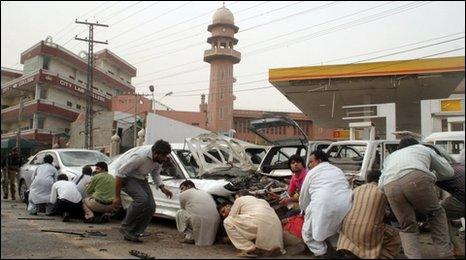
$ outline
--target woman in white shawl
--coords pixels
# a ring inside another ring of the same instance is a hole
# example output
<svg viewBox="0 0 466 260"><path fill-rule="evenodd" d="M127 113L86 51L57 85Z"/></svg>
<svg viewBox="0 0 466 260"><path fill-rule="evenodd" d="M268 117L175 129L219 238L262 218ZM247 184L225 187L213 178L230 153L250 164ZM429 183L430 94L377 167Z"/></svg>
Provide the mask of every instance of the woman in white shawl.
<svg viewBox="0 0 466 260"><path fill-rule="evenodd" d="M343 172L338 168L328 163L328 156L322 150L318 150L311 153L309 167L312 168L308 173L301 188L299 203L301 209L305 214L305 219L302 231L302 236L304 241L312 253L316 256L320 256L327 253L327 245L325 241L329 237L338 233L343 219L350 209L351 205L352 193L347 180Z"/></svg>
<svg viewBox="0 0 466 260"><path fill-rule="evenodd" d="M53 159L52 155L44 155L44 163L36 168L32 178L32 183L30 187L29 199L28 204L28 212L32 215L36 215L38 211L38 204L47 204L46 210L46 214L52 214L53 204L50 203L50 196L53 183L57 181L58 172L56 168L52 165Z"/></svg>

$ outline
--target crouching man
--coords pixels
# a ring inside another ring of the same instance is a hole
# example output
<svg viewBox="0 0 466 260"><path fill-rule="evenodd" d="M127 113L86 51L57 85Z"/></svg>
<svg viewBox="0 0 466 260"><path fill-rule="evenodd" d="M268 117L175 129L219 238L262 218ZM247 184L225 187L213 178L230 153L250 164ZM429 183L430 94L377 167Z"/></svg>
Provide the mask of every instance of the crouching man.
<svg viewBox="0 0 466 260"><path fill-rule="evenodd" d="M83 209L85 213L85 223L97 223L106 222L109 216L104 214L113 212L113 201L115 197L115 179L112 175L108 174L108 165L104 162L99 162L95 165L96 167L95 173L97 174L92 177L88 187L87 186L86 192L89 196L83 200ZM95 213L101 213L97 216L95 216Z"/></svg>
<svg viewBox="0 0 466 260"><path fill-rule="evenodd" d="M385 209L388 204L387 199L378 187L378 183L381 173L380 171L370 171L367 175L367 183L358 187L353 190L353 203L351 209L344 219L340 233L337 250L348 251L360 258L365 259L391 259L396 258L401 249L401 242L399 234L399 230L384 223Z"/></svg>
<svg viewBox="0 0 466 260"><path fill-rule="evenodd" d="M185 238L180 242L194 244L200 246L205 246L212 245L215 241L216 236L220 219L219 215L216 208L216 203L210 194L204 191L197 189L192 181L187 180L180 184L181 193L179 197L181 209L176 213L176 223L179 231L185 234Z"/></svg>
<svg viewBox="0 0 466 260"><path fill-rule="evenodd" d="M68 177L64 174L60 174L57 179L59 180L52 185L50 201L54 206L54 211L59 214L63 215L63 222L69 222L69 219L72 218L82 219L83 213L81 203L82 198L79 192L75 183L71 181L68 181Z"/></svg>
<svg viewBox="0 0 466 260"><path fill-rule="evenodd" d="M256 257L262 253L268 256L276 256L284 253L283 246L283 232L281 222L273 209L265 200L250 196L246 190L239 192L233 205L227 204L221 206L219 210L221 215L224 219L224 227L231 242L237 249L241 250L240 257Z"/></svg>

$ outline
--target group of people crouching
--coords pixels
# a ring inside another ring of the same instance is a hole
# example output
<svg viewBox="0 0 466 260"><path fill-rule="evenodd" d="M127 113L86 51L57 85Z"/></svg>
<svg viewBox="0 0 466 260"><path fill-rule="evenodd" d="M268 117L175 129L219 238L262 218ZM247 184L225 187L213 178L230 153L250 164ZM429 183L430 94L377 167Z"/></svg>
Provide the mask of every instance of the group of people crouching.
<svg viewBox="0 0 466 260"><path fill-rule="evenodd" d="M311 251L318 258L334 257L383 258L396 258L402 249L408 258L422 258L421 248L418 236L419 230L417 216L424 215L430 225L433 244L440 258L453 258L453 247L450 236L448 220L464 217L464 164L451 166L449 162L430 148L418 143L414 138L403 138L400 142L399 149L388 156L385 160L381 171L377 170L367 172L366 183L352 190L344 172L330 163L327 154L320 150L312 151L307 169L302 158L298 155L290 156L289 165L293 175L290 181L286 197L269 194L290 209L282 220L267 201L251 195L246 191L237 192L234 203L224 203L217 207L215 201L207 192L197 189L190 180L181 183L180 203L181 207L176 216L178 230L186 235L182 242L200 245L210 245L214 243L219 226L221 222L229 240L240 251L239 255L244 257L275 256L283 254L300 243ZM445 190L452 195L440 202L435 185ZM328 241L333 236L338 236L337 249L331 249ZM399 225L395 228L387 218L391 214ZM458 170L452 167L463 167Z"/></svg>
<svg viewBox="0 0 466 260"><path fill-rule="evenodd" d="M44 155L44 163L37 167L33 174L28 197L28 205L27 209L30 215L37 215L38 212L44 211L47 216L58 215L63 216L63 222L68 222L70 218L83 219L87 223L100 223L107 222L113 209L112 203L115 195L115 180L113 176L107 173L109 168L105 162L99 162L95 164L95 169L94 173L90 165L83 167L81 175L74 180L70 180L66 174L59 174L56 168L52 164L54 158L50 155Z"/></svg>

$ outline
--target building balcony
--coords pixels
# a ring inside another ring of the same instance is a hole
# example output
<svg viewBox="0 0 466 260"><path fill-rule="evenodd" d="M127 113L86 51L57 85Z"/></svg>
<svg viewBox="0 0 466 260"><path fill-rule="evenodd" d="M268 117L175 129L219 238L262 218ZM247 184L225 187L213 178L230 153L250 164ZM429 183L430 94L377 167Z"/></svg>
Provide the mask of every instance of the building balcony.
<svg viewBox="0 0 466 260"><path fill-rule="evenodd" d="M23 119L30 117L35 113L39 112L45 114L69 120L70 122L74 122L78 116L81 111L76 109L59 104L51 101L38 99L25 102L22 109L22 115ZM20 105L19 104L1 110L2 121L7 122L13 122L18 121Z"/></svg>
<svg viewBox="0 0 466 260"><path fill-rule="evenodd" d="M212 49L204 51L204 61L209 63L213 60L218 59L227 59L231 60L234 64L239 63L241 59L241 53L233 49L225 48L215 48L217 49Z"/></svg>
<svg viewBox="0 0 466 260"><path fill-rule="evenodd" d="M43 129L28 129L22 128L20 134L21 138L30 139L28 140L33 140L46 144L51 144L54 136L60 133L58 133L51 131ZM1 139L3 140L4 139L13 138L17 136L17 129L15 129L1 134Z"/></svg>

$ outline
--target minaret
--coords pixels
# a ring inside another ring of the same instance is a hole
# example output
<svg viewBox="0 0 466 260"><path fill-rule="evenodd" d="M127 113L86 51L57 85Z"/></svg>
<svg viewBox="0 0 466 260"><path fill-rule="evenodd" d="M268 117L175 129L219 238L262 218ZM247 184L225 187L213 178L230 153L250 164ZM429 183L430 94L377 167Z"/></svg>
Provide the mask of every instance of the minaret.
<svg viewBox="0 0 466 260"><path fill-rule="evenodd" d="M211 64L210 79L210 83L207 108L207 129L217 133L226 132L233 127L233 103L234 99L233 92L233 64L239 63L241 56L239 52L233 49L233 46L237 44L238 40L234 38L234 34L238 32L238 27L234 25L234 17L230 10L223 6L216 11L213 16L213 23L208 26L208 30L213 35L206 40L211 44L211 49L204 51L204 61Z"/></svg>

